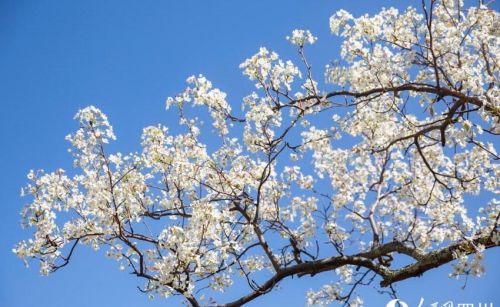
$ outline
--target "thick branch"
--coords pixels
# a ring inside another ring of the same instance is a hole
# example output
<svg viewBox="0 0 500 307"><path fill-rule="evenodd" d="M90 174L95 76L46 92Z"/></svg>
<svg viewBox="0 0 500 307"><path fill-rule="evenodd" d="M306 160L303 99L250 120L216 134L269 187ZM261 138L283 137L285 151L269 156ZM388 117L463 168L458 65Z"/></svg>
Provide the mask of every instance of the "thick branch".
<svg viewBox="0 0 500 307"><path fill-rule="evenodd" d="M386 276L380 284L382 287L386 287L396 282L410 278L420 276L427 271L443 265L456 259L457 255L462 254L468 255L476 252L476 245L483 245L486 249L500 245L499 242L493 242L490 235L486 236L483 236L470 241L462 241L425 255L418 261L412 264L398 270L392 271L390 275Z"/></svg>
<svg viewBox="0 0 500 307"><path fill-rule="evenodd" d="M240 306L272 290L277 283L286 278L295 275L301 276L308 275L314 275L319 273L333 270L346 265L353 265L366 268L373 271L382 277L381 287L386 287L396 282L413 277L421 276L425 272L433 268L438 267L455 259L457 254L471 254L476 252L475 246L482 245L486 248L489 248L500 245L499 242L492 242L491 235L487 235L468 241L462 241L436 251L425 254L421 250L407 246L403 243L394 241L383 245L370 251L349 256L338 256L321 259L316 261L300 263L280 270L274 276L269 279L257 290L232 302L220 306L227 307ZM389 268L373 261L381 256L390 254L394 252L404 254L414 258L416 262L403 268L396 270L390 270Z"/></svg>

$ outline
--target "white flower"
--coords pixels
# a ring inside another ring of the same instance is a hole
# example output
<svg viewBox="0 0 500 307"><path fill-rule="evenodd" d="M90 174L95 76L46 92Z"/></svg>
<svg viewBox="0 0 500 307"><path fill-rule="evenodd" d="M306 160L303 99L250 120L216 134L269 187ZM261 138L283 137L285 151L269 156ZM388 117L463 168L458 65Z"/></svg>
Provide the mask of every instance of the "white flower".
<svg viewBox="0 0 500 307"><path fill-rule="evenodd" d="M296 45L300 47L303 47L306 43L313 44L317 41L317 37L313 36L309 30L299 30L297 29L292 31L292 35L286 37L287 40L294 45Z"/></svg>
<svg viewBox="0 0 500 307"><path fill-rule="evenodd" d="M330 29L333 34L338 35L341 27L342 27L350 20L354 18L351 14L344 10L338 10L335 15L333 15L330 19Z"/></svg>

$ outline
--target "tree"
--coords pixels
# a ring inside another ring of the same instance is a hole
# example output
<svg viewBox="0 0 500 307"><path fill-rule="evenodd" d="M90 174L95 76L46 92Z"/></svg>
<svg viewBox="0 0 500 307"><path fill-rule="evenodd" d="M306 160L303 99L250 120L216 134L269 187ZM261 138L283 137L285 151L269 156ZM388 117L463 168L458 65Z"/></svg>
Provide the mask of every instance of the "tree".
<svg viewBox="0 0 500 307"><path fill-rule="evenodd" d="M82 244L105 249L108 256L117 260L121 270L128 270L145 281L142 291L159 296L182 295L192 306L209 305L239 306L268 293L283 279L336 271L339 281L307 293L309 305L324 305L336 300L354 306L362 305L355 288L376 280L385 288L455 260L452 276L483 274L483 250L499 246L500 201L492 195L500 193L500 159L493 142L500 132L499 44L500 15L480 2L478 7L467 7L458 0L423 0L421 9L408 8L404 13L390 7L373 16L354 17L343 9L330 18L331 33L342 36L341 59L326 67L327 90L320 90L304 51L317 40L308 30L294 30L288 40L297 48L301 66L280 59L277 53L262 48L239 66L257 89L243 99L244 115L234 113L224 94L202 75L189 77L185 91L166 101L167 108L176 107L182 132L174 136L161 124L143 129L141 153L108 154L107 143L116 138L105 114L91 105L75 114L81 127L68 137L78 173L69 177L62 168L53 172L29 171L29 184L22 192L31 199L22 212L24 226L34 229L33 238L19 243L13 251L22 259L39 259L41 273L45 275L66 266ZM201 298L214 292L229 290L234 280L241 279L248 285L248 294L227 303ZM395 265L399 258L410 256L413 262L400 268ZM211 120L214 129L200 130L203 118Z"/></svg>

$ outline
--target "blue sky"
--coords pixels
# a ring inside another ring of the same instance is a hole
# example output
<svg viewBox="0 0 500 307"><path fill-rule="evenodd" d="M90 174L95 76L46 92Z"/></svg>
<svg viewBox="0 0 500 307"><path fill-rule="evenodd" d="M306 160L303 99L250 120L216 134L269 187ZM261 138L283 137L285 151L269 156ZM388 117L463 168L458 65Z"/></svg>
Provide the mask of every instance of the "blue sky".
<svg viewBox="0 0 500 307"><path fill-rule="evenodd" d="M328 17L342 7L356 15L375 12L385 6L405 7L409 5L418 6L420 1L319 0L189 1L46 1L0 0L0 139L0 203L3 209L0 219L0 306L12 307L115 306L176 306L180 301L150 301L135 288L143 283L118 269L116 263L84 248L79 250L70 266L49 277L40 277L36 265L28 269L10 252L15 243L30 236L19 227L19 212L25 200L19 198L20 188L25 184L27 170L42 168L50 170L60 167L70 169L72 159L67 152L68 144L63 138L78 126L71 118L79 108L93 103L107 113L118 137L113 149L127 152L138 149L142 127L161 122L167 126L176 124L175 112L164 111L164 99L183 90L187 75L202 73L224 91L228 92L231 103L238 109L242 97L252 91L252 85L241 73L237 65L264 45L285 57L292 57L294 49L284 39L294 28L308 28L319 38L318 43L308 52L317 77L321 77L324 65L338 57L338 40L329 34ZM400 297L415 307L422 296L427 307L431 302L451 300L458 302L500 302L498 287L500 281L499 250L487 252L487 273L483 279L470 278L465 290L460 289L465 280L452 280L447 277L449 266L433 271L421 278L403 282L397 287ZM333 279L333 275L324 274L317 280L305 278L289 280L266 298L261 298L249 306L272 306L277 304L303 307L305 290ZM389 298L367 288L364 292L366 306L384 306ZM471 205L480 206L481 199Z"/></svg>

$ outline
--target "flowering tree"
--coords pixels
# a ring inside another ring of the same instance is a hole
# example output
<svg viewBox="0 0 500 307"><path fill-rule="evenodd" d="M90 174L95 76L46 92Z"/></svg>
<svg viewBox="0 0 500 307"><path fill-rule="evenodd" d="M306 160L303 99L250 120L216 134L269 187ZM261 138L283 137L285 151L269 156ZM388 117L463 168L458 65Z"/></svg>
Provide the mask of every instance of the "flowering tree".
<svg viewBox="0 0 500 307"><path fill-rule="evenodd" d="M499 246L500 201L494 196L500 192L500 158L493 144L500 131L500 14L480 3L478 7L468 7L456 0L433 0L402 12L390 7L375 15L356 18L342 10L330 18L331 33L342 36L341 59L326 67L327 90L319 89L304 49L317 40L309 31L295 29L287 40L297 48L301 65L279 59L278 54L263 48L239 66L257 89L243 99L244 115L235 114L222 91L201 75L187 78L188 87L181 94L167 100L167 108L176 107L183 132L173 136L165 126L144 127L141 153L108 154L107 143L116 138L105 114L91 105L76 114L80 129L68 136L77 173L70 177L61 169L54 172L32 171L27 175L30 182L23 192L31 200L22 211L23 225L34 230L33 238L19 243L13 251L22 259L39 259L41 273L46 275L67 265L83 244L105 249L107 256L116 260L122 270L128 270L145 281L141 289L153 296L181 295L193 306L205 305L239 306L270 292L281 280L295 276L312 276L329 270L338 274L337 282L307 292L308 305L325 305L336 300L354 306L362 305L356 287L376 281L383 288L454 261L452 276L483 274L483 250ZM248 286L248 294L238 298L228 295L225 302L214 298L214 291L230 291L233 283ZM205 110L214 127L201 133L202 120L192 114ZM413 259L407 266L396 265L402 256Z"/></svg>

